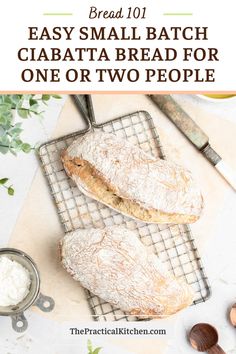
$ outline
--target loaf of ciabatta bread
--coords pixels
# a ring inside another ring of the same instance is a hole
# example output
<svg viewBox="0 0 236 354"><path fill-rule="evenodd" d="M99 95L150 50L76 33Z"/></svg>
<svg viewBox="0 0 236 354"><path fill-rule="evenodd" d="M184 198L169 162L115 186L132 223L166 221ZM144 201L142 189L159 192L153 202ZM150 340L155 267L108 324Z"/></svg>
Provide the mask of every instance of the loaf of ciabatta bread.
<svg viewBox="0 0 236 354"><path fill-rule="evenodd" d="M62 153L62 159L66 172L75 182L80 190L86 195L130 217L149 223L191 223L196 221L200 216L203 205L203 201L201 193L199 189L193 180L191 173L184 168L169 161L154 157L128 141L113 134L104 132L99 130L90 132L74 141L69 148Z"/></svg>
<svg viewBox="0 0 236 354"><path fill-rule="evenodd" d="M149 316L154 316L158 318L163 318L173 314L190 305L193 301L193 292L189 285L182 280L176 278L170 273L156 255L148 252L146 247L141 242L135 233L122 226L112 226L101 229L80 229L69 233L61 240L60 245L62 265L73 278L81 283L81 285L102 299L112 304L116 307L132 315Z"/></svg>

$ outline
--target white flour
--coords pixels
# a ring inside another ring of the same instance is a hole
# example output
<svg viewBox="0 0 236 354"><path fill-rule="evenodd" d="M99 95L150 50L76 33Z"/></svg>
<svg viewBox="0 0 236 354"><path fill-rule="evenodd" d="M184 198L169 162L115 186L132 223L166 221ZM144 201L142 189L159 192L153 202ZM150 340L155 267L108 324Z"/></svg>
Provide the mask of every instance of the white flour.
<svg viewBox="0 0 236 354"><path fill-rule="evenodd" d="M29 271L25 268L19 263L15 261L10 260L7 256L1 256L0 259L0 306L7 306L16 305L22 301L29 293L29 288L31 283Z"/></svg>
<svg viewBox="0 0 236 354"><path fill-rule="evenodd" d="M79 158L90 163L97 172L106 182L117 195L122 198L134 201L147 209L154 209L162 211L168 214L178 214L199 216L203 206L203 202L200 190L192 179L191 173L182 167L166 160L155 158L127 140L110 133L106 133L101 131L95 131L78 138L68 148L67 153L70 158ZM85 189L80 187L82 178L79 178L76 174L72 174L72 177L83 193ZM95 193L90 193L91 196L96 199Z"/></svg>

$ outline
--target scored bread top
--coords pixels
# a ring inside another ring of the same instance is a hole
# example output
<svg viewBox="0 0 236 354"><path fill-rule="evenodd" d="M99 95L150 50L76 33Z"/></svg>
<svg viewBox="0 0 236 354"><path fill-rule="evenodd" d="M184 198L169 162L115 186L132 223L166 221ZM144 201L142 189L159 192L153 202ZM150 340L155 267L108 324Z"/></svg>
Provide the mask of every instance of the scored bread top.
<svg viewBox="0 0 236 354"><path fill-rule="evenodd" d="M190 286L182 280L176 278L168 271L163 263L159 260L157 256L147 250L134 232L122 226L113 226L100 229L81 229L68 233L61 241L61 252L62 264L67 271L75 280L79 281L83 286L102 299L131 314L135 315L148 316L152 315L162 318L170 315L190 305L193 301L193 292Z"/></svg>
<svg viewBox="0 0 236 354"><path fill-rule="evenodd" d="M76 159L89 163L90 167L95 169L97 176L101 177L114 194L126 200L132 200L143 208L159 211L174 216L169 218L169 222L178 222L178 214L181 215L181 219L184 223L184 215L189 215L185 222L192 222L197 220L200 216L203 205L203 201L201 193L194 181L189 171L175 163L154 157L128 141L113 134L98 130L87 133L73 142L65 152L63 160L68 160L76 162ZM89 191L81 176L76 176L76 172L67 167L65 162L65 168L68 173L76 182L83 191L87 189Z"/></svg>

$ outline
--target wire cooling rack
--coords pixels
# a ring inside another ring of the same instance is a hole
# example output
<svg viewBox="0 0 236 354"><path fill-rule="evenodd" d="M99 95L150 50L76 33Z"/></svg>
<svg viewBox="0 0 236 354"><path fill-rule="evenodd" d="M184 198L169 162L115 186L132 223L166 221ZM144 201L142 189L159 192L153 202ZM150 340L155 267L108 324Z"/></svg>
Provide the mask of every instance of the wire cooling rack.
<svg viewBox="0 0 236 354"><path fill-rule="evenodd" d="M42 163L58 212L61 221L64 227L66 232L72 231L78 228L99 227L114 225L126 225L126 227L135 231L143 243L159 256L159 257L167 266L170 271L176 276L184 279L193 289L195 293L194 304L197 304L207 300L210 295L210 288L207 277L203 268L195 243L188 225L164 224L149 224L138 222L126 217L96 201L87 197L81 193L74 183L65 173L60 157L61 151L66 148L79 136L91 129L101 129L107 132L113 133L130 141L135 144L139 145L144 151L148 152L157 157L164 158L163 150L160 143L160 140L150 115L144 111L139 111L105 123L100 125L94 124L83 131L68 135L64 137L46 143L41 146L39 152ZM120 310L105 302L98 297L86 290L87 298L95 320L112 321L125 320L129 321L138 320L137 317L129 316Z"/></svg>

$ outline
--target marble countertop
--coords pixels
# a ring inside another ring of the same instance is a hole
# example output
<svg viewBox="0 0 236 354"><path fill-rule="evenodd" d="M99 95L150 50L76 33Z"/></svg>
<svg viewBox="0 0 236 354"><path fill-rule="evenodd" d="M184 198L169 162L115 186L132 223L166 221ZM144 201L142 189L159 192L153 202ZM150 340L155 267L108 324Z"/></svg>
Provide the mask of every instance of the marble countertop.
<svg viewBox="0 0 236 354"><path fill-rule="evenodd" d="M186 333L196 322L210 322L218 328L221 345L227 353L236 353L235 329L230 326L227 315L228 307L236 301L236 258L234 253L236 248L236 238L234 234L236 227L236 194L217 172L190 144L176 128L157 108L148 98L142 95L94 95L93 99L97 122L101 122L137 110L147 110L152 116L160 136L167 158L181 164L190 169L201 187L205 201L205 209L202 218L191 228L212 287L212 297L205 303L190 307L167 321L158 321L158 327L167 327L171 329L165 339L141 338L136 339L123 337L118 340L107 338L94 338L95 343L114 352L144 354L148 353L189 354L194 353L186 339ZM52 354L77 353L79 342L81 354L83 354L87 339L82 338L77 342L60 335L66 323L76 323L89 320L89 311L83 291L61 269L56 254L56 246L63 233L43 175L34 155L21 155L16 158L0 155L1 174L11 177L16 189L16 195L12 198L8 197L4 191L0 191L0 210L1 232L0 246L10 245L24 250L32 256L40 268L43 292L54 297L57 305L53 313L46 316L34 310L26 312L30 322L29 330L23 335L16 334L12 331L9 318L0 318L1 332L0 341L1 353L6 354L45 353ZM173 95L176 100L198 123L209 136L211 144L222 157L236 170L236 118L235 114L236 100L217 102L208 101L194 95ZM70 98L64 97L61 101L50 103L45 119L41 122L31 122L28 131L34 141L45 141L52 137L58 137L85 127Z"/></svg>

